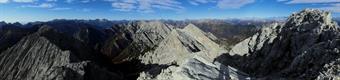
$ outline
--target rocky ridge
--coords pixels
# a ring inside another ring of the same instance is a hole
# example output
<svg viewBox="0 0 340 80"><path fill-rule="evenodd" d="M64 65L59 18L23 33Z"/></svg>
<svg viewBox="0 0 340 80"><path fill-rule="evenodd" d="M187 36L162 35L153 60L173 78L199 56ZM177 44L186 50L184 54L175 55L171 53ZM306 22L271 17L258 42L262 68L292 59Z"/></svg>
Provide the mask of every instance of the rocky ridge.
<svg viewBox="0 0 340 80"><path fill-rule="evenodd" d="M0 79L7 80L28 80L32 79L37 80L94 80L98 79L103 80L124 80L128 79L149 80L195 80L199 79L216 80L226 80L277 79L299 79L306 80L317 79L321 80L330 79L336 80L339 79L339 62L340 58L339 51L340 46L339 35L339 27L336 22L332 21L331 16L329 12L311 9L307 9L289 16L285 24L277 23L267 25L254 35L237 44L229 51L226 50L216 43L217 38L209 32L204 32L191 23L183 28L176 28L171 25L163 23L159 21L133 21L120 24L116 24L109 28L103 29L93 28L93 25L80 22L57 21L56 23L50 22L38 24L28 30L26 35L18 34L18 37L10 38L18 33L2 27L0 33L0 43L6 43L11 40L18 40L4 47L0 45ZM71 24L58 24L65 22ZM69 27L73 27L64 31L63 30Z"/></svg>
<svg viewBox="0 0 340 80"><path fill-rule="evenodd" d="M248 73L252 73L251 76L255 76L259 78L270 79L276 79L280 78L287 79L316 79L318 76L318 79L336 79L339 74L335 72L333 73L328 71L334 71L334 68L336 68L336 59L340 58L339 53L338 39L339 37L339 27L336 22L333 21L329 12L312 9L307 9L297 13L295 13L289 17L286 23L282 24L274 24L262 29L262 30L253 36L243 41L238 44L230 51L229 58L238 57L234 59L234 63L229 61L230 62L224 62ZM237 56L231 56L233 55L239 55ZM236 64L241 63L243 64Z"/></svg>
<svg viewBox="0 0 340 80"><path fill-rule="evenodd" d="M50 22L33 25L29 34L18 39L18 41L0 54L0 63L1 79L6 79L19 80L23 79L48 80L77 80L90 79L113 80L136 79L138 76L138 79L183 79L183 80L204 78L207 79L222 79L237 78L242 75L240 78L248 78L246 74L239 71L229 66L225 66L212 60L226 51L214 42L217 38L210 33L206 33L199 29L195 25L191 24L182 29L176 28L170 25L157 21L137 21L116 25L110 28L105 29L101 31L97 29L91 28L91 25L74 22L67 22L68 24L63 25ZM80 25L65 31L61 31L64 29L73 25ZM197 71L195 68L203 68Z"/></svg>
<svg viewBox="0 0 340 80"><path fill-rule="evenodd" d="M1 57L0 65L1 77L0 79L5 80L20 80L24 79L29 80L31 79L36 80L78 80L90 78L105 79L119 79L119 77L114 73L109 72L103 68L100 68L95 64L89 61L84 61L80 60L79 56L75 56L75 54L68 50L64 50L54 43L50 41L47 37L43 36L46 31L51 31L51 28L46 26L42 26L37 32L27 36L22 39L17 43L8 49L1 53L0 57ZM110 77L106 77L94 76L95 74L91 74L89 71L99 72L102 75L112 76Z"/></svg>
<svg viewBox="0 0 340 80"><path fill-rule="evenodd" d="M237 79L250 79L247 74L241 72L229 66L225 66L217 62L212 61L226 51L217 44L206 35L210 35L202 31L192 24L190 24L182 29L174 29L158 46L155 50L148 52L144 55L139 57L142 61L142 63L147 64L156 64L169 65L163 68L155 69L151 69L141 73L138 79L142 80L147 79L153 79L157 80L161 79L171 79L184 80L207 79L232 79L230 78ZM157 75L151 75L155 72L159 72Z"/></svg>

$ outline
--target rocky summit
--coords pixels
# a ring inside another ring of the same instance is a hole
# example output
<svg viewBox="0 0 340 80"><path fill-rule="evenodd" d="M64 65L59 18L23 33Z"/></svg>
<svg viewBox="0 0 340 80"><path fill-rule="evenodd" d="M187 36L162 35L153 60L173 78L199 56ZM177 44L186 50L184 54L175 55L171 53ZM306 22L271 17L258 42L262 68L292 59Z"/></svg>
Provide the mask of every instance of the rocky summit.
<svg viewBox="0 0 340 80"><path fill-rule="evenodd" d="M23 25L2 22L0 26L0 79L3 80L137 80L242 80L340 80L340 42L339 27L337 23L333 21L330 12L313 9L305 9L300 12L292 14L285 22L279 23L264 24L253 36L245 39L227 49L223 45L219 36L215 36L213 32L207 32L203 26L197 26L192 23L185 24L185 26L172 26L177 22L173 22L155 21L132 21L112 22L105 20L84 21L70 20L56 20L45 22L34 22ZM206 28L206 25L221 25L221 23L213 23L203 24Z"/></svg>
<svg viewBox="0 0 340 80"><path fill-rule="evenodd" d="M259 79L301 79L306 80L314 79L327 80L331 79L335 80L339 79L339 74L336 63L340 57L339 54L339 47L338 43L339 39L339 27L336 22L332 21L331 15L329 12L312 9L305 9L298 13L295 13L290 16L285 23L281 24L272 24L265 27L253 36L237 44L228 54L223 57L230 58L229 61L224 60L223 63L236 67L236 68L244 71L250 75L255 77Z"/></svg>

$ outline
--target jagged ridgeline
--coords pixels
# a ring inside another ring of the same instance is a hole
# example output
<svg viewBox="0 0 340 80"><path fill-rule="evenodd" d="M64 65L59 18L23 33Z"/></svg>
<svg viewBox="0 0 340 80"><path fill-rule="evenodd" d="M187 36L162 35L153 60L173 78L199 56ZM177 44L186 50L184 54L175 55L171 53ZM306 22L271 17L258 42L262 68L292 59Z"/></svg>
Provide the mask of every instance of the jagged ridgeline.
<svg viewBox="0 0 340 80"><path fill-rule="evenodd" d="M23 25L16 23L11 24L0 22L0 80L136 80L228 80L268 80L274 80L278 79L289 80L310 80L312 79L327 80L331 79L336 80L340 80L340 67L339 63L340 59L339 47L339 26L333 21L329 12L322 11L311 9L306 9L289 17L285 23L276 23L263 26L256 34L250 34L257 29L251 28L246 28L236 31L248 31L248 34L240 36L243 41L233 46L229 46L231 50L225 48L220 41L223 32L205 32L211 30L220 31L216 25L223 25L218 22L206 24L194 23L179 23L160 21L133 21L81 20L57 20L46 22L36 22ZM214 26L213 29L195 25ZM254 35L245 39L241 37L247 37L250 35ZM212 33L219 35L215 37Z"/></svg>
<svg viewBox="0 0 340 80"><path fill-rule="evenodd" d="M286 23L280 24L275 24L269 25L253 36L241 42L233 47L229 54L225 54L222 58L222 55L219 59L223 63L237 68L250 74L250 75L260 79L288 79L309 80L313 79L324 80L339 80L340 78L339 72L340 68L339 62L340 56L339 50L340 46L339 41L339 28L338 24L334 21L333 22L330 12L323 11L312 9L307 9L300 12L292 14L287 20Z"/></svg>
<svg viewBox="0 0 340 80"><path fill-rule="evenodd" d="M247 74L239 72L234 68L225 66L217 62L213 63L214 58L228 52L213 41L217 41L217 37L209 33L204 32L193 24L189 24L183 28L178 28L160 21L132 21L112 22L111 25L97 25L108 22L104 20L86 21L53 20L55 21L27 23L25 26L18 23L12 24L1 23L1 36L0 40L1 44L0 65L0 80L64 80L62 79L70 80L101 80L152 79L181 79L185 80L192 79L226 79L241 76L240 78L248 78Z"/></svg>

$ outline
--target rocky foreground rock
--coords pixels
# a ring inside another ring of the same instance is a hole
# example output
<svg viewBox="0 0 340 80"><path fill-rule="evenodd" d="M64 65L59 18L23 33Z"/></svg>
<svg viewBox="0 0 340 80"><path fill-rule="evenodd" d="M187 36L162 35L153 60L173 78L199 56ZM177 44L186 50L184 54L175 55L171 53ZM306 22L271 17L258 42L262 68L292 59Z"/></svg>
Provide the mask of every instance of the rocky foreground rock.
<svg viewBox="0 0 340 80"><path fill-rule="evenodd" d="M339 27L336 22L332 21L331 15L329 12L312 9L307 9L297 13L292 14L288 19L286 23L282 24L273 24L263 29L255 35L236 45L230 52L230 54L225 56L226 57L233 58L234 62L228 61L224 62L248 73L252 76L254 76L260 79L305 79L309 80L311 79L330 80L335 80L339 79L338 64L336 64L340 58L339 49Z"/></svg>

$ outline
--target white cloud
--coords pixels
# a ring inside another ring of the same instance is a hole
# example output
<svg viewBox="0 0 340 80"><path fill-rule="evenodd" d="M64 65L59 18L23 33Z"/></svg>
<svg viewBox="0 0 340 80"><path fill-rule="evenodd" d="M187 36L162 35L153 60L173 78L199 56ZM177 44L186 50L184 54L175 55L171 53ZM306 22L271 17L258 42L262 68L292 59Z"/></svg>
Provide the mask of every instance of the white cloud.
<svg viewBox="0 0 340 80"><path fill-rule="evenodd" d="M80 0L81 3L87 3L92 2L97 0Z"/></svg>
<svg viewBox="0 0 340 80"><path fill-rule="evenodd" d="M223 9L236 9L244 6L248 4L254 3L256 1L254 0L189 0L189 3L193 5L197 5L195 6L202 4L211 3L216 4L217 7Z"/></svg>
<svg viewBox="0 0 340 80"><path fill-rule="evenodd" d="M67 0L64 2L68 3L79 2L83 3L87 3L92 2L97 0ZM114 1L112 0L103 0L106 1Z"/></svg>
<svg viewBox="0 0 340 80"><path fill-rule="evenodd" d="M217 2L217 6L222 9L236 9L248 4L253 3L256 1L254 0L220 0Z"/></svg>
<svg viewBox="0 0 340 80"><path fill-rule="evenodd" d="M131 3L126 3L119 2L115 3L112 3L112 7L116 9L114 10L123 11L131 11L135 9L137 7L135 5Z"/></svg>
<svg viewBox="0 0 340 80"><path fill-rule="evenodd" d="M113 6L114 10L123 11L136 11L146 13L154 12L154 9L162 9L167 10L180 11L184 9L184 8L182 5L181 7L181 3L175 0L106 0L104 1L108 1L112 2L112 8Z"/></svg>
<svg viewBox="0 0 340 80"><path fill-rule="evenodd" d="M26 8L28 7L29 8L51 8L55 6L54 4L48 3L41 3L43 4L35 5L26 5L20 6Z"/></svg>
<svg viewBox="0 0 340 80"><path fill-rule="evenodd" d="M8 0L0 0L0 5L2 3L6 3L10 1Z"/></svg>
<svg viewBox="0 0 340 80"><path fill-rule="evenodd" d="M213 0L188 0L189 3L193 5L198 5L208 3L215 3L217 1Z"/></svg>
<svg viewBox="0 0 340 80"><path fill-rule="evenodd" d="M37 1L35 0L13 0L14 2L25 3L31 3Z"/></svg>
<svg viewBox="0 0 340 80"><path fill-rule="evenodd" d="M115 10L120 11L130 11L141 12L146 13L153 12L156 10L166 10L178 12L181 12L185 10L185 6L187 6L187 2L186 4L185 1L175 0L0 0L0 3L16 2L27 3L33 3L31 4L24 4L20 7L45 8L51 8L48 10L68 10L68 8L54 8L56 4L60 4L55 2L59 1L63 1L63 2L72 4L75 3L75 4L82 3L88 3L96 1L105 1L111 3L111 7ZM208 4L211 5L211 4L218 8L225 9L236 9L241 7L255 2L255 0L185 0L188 2L192 5ZM81 8L78 9L81 10Z"/></svg>
<svg viewBox="0 0 340 80"><path fill-rule="evenodd" d="M281 2L279 1L283 2L281 1L287 1L284 3L289 4L310 4L317 5L321 5L324 7L316 7L316 9L319 9L333 12L340 13L340 0L288 0L290 1L286 0L277 0L277 1Z"/></svg>
<svg viewBox="0 0 340 80"><path fill-rule="evenodd" d="M286 3L289 4L293 4L306 3L333 3L340 2L340 0L292 0Z"/></svg>

